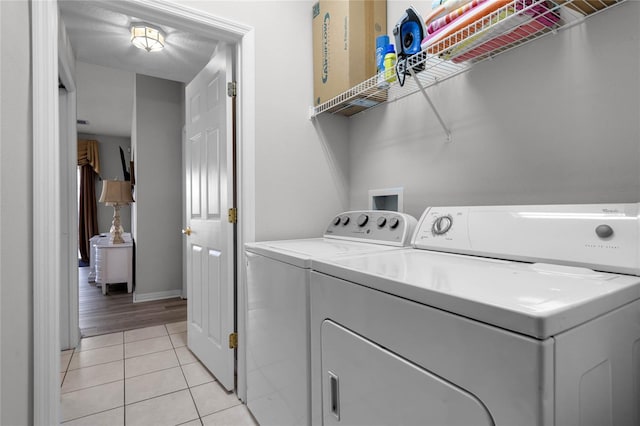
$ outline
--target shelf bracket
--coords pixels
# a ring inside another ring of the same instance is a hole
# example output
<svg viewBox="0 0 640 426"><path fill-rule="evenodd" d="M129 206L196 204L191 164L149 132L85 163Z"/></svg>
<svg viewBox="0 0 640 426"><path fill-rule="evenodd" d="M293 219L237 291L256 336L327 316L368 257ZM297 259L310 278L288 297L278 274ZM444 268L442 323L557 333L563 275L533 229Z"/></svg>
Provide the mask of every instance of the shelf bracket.
<svg viewBox="0 0 640 426"><path fill-rule="evenodd" d="M316 117L316 111L315 107L311 106L309 106L308 113L308 119L310 120L314 120Z"/></svg>
<svg viewBox="0 0 640 426"><path fill-rule="evenodd" d="M417 75L412 68L408 69L416 84L425 98L432 109L434 113L440 124L445 132L447 138L447 142L452 142L452 137L451 133L449 129L444 122L437 109L433 103L431 99L427 93L426 90L419 79Z"/></svg>

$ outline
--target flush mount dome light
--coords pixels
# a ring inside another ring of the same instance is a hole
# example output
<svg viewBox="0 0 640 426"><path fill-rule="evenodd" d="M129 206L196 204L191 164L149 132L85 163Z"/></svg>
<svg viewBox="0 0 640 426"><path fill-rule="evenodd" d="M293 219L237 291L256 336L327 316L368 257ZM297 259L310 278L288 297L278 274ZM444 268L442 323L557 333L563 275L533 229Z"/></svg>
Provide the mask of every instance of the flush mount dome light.
<svg viewBox="0 0 640 426"><path fill-rule="evenodd" d="M164 48L165 36L161 30L146 23L134 23L131 27L131 41L133 45L148 52L153 52L162 50Z"/></svg>

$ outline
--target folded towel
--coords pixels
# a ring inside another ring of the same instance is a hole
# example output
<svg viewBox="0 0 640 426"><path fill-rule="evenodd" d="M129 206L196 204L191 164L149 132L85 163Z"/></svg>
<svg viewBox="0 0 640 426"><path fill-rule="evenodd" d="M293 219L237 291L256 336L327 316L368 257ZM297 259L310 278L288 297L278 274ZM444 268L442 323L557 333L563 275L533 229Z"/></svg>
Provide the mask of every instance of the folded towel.
<svg viewBox="0 0 640 426"><path fill-rule="evenodd" d="M534 17L539 22L544 25L548 27L553 27L560 21L559 12L555 11L551 11L546 5L545 2L537 3L530 6L533 2L530 0L518 0L516 3L516 9L521 10L527 8L525 12L527 14Z"/></svg>
<svg viewBox="0 0 640 426"><path fill-rule="evenodd" d="M533 17L535 21L549 28L555 27L560 20L559 14L554 10L548 8L544 0L474 0L473 1L446 16L434 21L430 27L433 32L427 34L422 43L422 49L427 51L427 53L439 55L445 59L451 59L477 45L485 42L506 32L511 32L516 26L525 24ZM505 22L505 18L512 18Z"/></svg>
<svg viewBox="0 0 640 426"><path fill-rule="evenodd" d="M468 60L472 60L479 57L490 53L499 49L507 47L512 44L520 42L526 38L533 37L546 30L548 31L548 27L535 20L520 26L514 30L508 33L492 39L478 46L471 50L452 59L452 62L457 63L463 62Z"/></svg>
<svg viewBox="0 0 640 426"><path fill-rule="evenodd" d="M466 4L471 2L473 0L447 0L445 1L441 1L439 6L433 7L434 5L432 2L432 11L426 16L425 21L425 25L429 25L432 21Z"/></svg>
<svg viewBox="0 0 640 426"><path fill-rule="evenodd" d="M513 7L500 12L497 17L492 15L492 21L486 24L492 23L491 27L472 36L457 44L450 49L444 52L441 57L447 60L454 58L459 55L468 50L502 34L507 33L530 20L529 16L517 14ZM511 19L506 20L507 17Z"/></svg>
<svg viewBox="0 0 640 426"><path fill-rule="evenodd" d="M427 27L427 34L431 34L436 32L439 29L450 23L468 11L482 3L487 0L472 0L472 1L459 8L448 14L437 19L430 23Z"/></svg>
<svg viewBox="0 0 640 426"><path fill-rule="evenodd" d="M432 34L429 34L423 39L421 48L431 54L439 54L459 42L463 40L484 28L483 18L501 8L513 2L509 0L488 0L471 9L445 27L441 28Z"/></svg>
<svg viewBox="0 0 640 426"><path fill-rule="evenodd" d="M557 13L547 8L545 3L532 4L532 0L518 0L514 2L515 8L511 7L506 12L501 12L498 18L498 24L492 25L489 29L469 38L442 55L446 59L450 59L455 63L470 59L488 53L487 49L491 46L495 46L495 49L503 48L509 44L514 43L541 31L546 27L554 27L560 19ZM493 38L497 39L492 43L486 44L479 50L474 50L471 46L479 46ZM507 21L503 21L504 18L524 9L524 13L517 14ZM526 25L532 16L537 24ZM517 27L525 25L520 32ZM505 36L500 37L501 33ZM467 53L463 53L466 49Z"/></svg>

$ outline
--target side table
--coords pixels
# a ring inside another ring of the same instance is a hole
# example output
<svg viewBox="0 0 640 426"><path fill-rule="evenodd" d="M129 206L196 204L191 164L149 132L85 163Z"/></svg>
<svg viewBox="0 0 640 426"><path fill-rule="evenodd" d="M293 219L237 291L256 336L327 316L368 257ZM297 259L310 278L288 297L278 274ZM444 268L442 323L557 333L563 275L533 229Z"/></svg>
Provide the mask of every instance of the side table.
<svg viewBox="0 0 640 426"><path fill-rule="evenodd" d="M96 264L95 260L96 246L101 245L108 245L110 236L107 232L93 236L90 240L90 262L88 278L88 282L92 283L96 282ZM132 242L131 233L123 233L123 237L126 243Z"/></svg>
<svg viewBox="0 0 640 426"><path fill-rule="evenodd" d="M103 296L107 294L107 284L122 283L126 282L128 293L132 293L133 275L133 245L130 241L122 244L99 244L95 245L95 257L96 283L101 284Z"/></svg>

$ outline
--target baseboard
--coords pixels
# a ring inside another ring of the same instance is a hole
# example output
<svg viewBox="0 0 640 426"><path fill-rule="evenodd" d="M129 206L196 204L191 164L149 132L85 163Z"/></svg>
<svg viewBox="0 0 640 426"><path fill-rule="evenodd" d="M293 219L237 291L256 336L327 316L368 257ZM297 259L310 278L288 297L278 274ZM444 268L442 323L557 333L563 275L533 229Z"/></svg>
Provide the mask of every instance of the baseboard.
<svg viewBox="0 0 640 426"><path fill-rule="evenodd" d="M177 289L175 290L166 291L158 292L146 293L140 294L134 291L133 298L133 303L145 302L164 299L175 298L177 297L180 298L182 297L182 289Z"/></svg>

